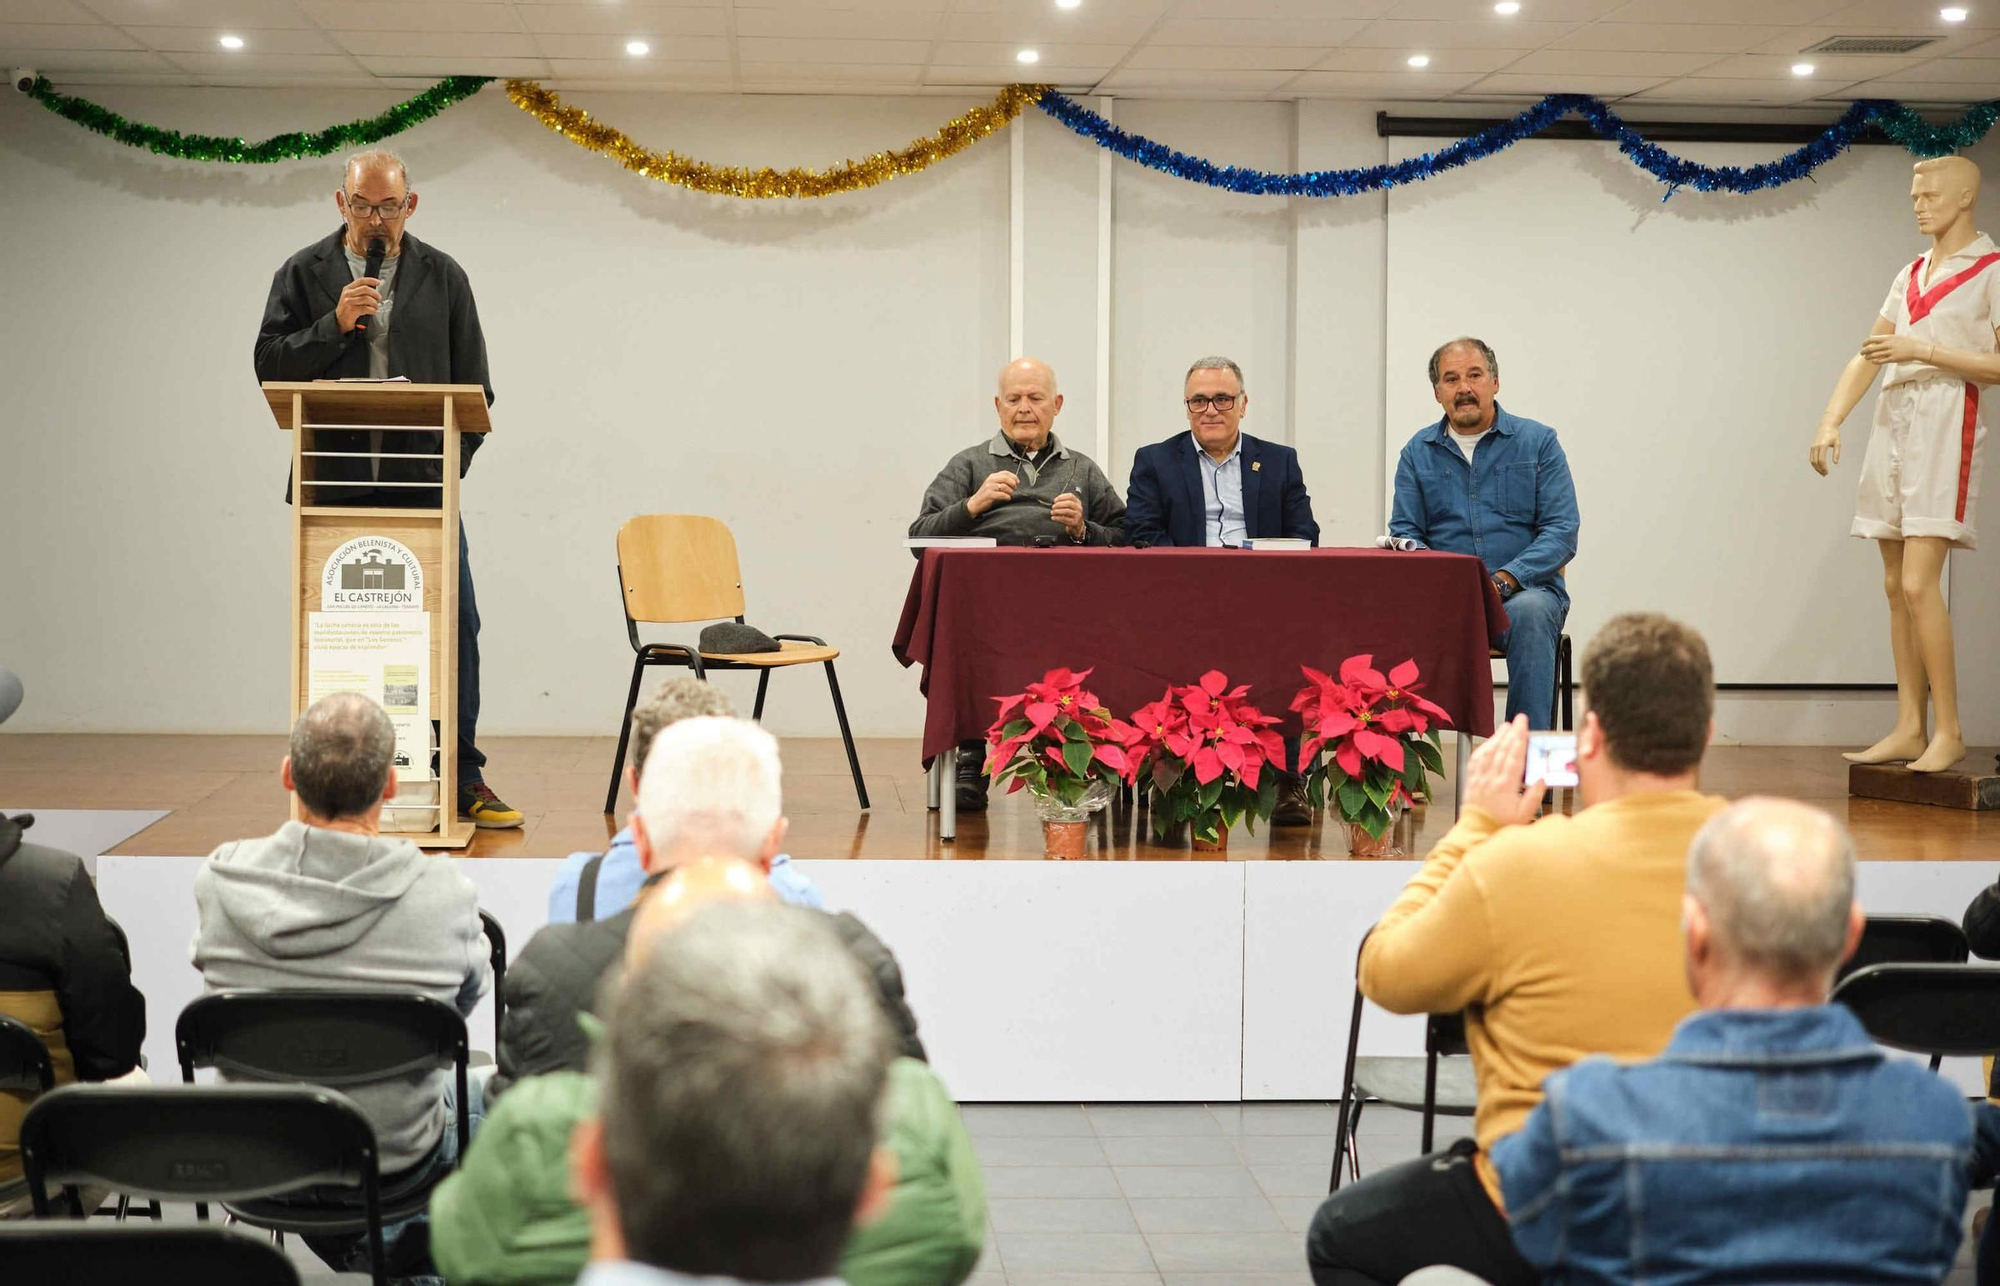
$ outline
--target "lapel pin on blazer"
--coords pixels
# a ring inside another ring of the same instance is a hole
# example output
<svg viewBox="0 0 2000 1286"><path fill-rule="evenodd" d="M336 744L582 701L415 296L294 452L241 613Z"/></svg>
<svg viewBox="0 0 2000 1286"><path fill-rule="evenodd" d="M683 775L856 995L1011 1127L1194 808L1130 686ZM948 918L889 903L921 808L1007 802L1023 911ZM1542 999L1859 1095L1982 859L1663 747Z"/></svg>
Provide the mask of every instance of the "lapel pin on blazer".
<svg viewBox="0 0 2000 1286"><path fill-rule="evenodd" d="M1251 465L1251 470L1253 473L1261 470L1261 460L1253 461Z"/></svg>

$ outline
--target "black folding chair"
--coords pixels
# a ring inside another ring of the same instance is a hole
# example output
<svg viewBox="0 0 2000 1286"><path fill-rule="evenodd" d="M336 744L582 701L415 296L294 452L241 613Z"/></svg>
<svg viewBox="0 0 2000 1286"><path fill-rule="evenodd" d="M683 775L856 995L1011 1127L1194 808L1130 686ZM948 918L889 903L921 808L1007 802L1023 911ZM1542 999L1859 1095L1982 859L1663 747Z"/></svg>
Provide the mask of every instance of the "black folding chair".
<svg viewBox="0 0 2000 1286"><path fill-rule="evenodd" d="M43 1094L55 1086L53 1065L47 1047L38 1034L26 1024L10 1016L0 1015L0 1091L32 1095ZM0 1203L12 1202L27 1194L25 1178L0 1183Z"/></svg>
<svg viewBox="0 0 2000 1286"><path fill-rule="evenodd" d="M353 1101L332 1090L302 1085L243 1085L134 1088L82 1085L61 1087L42 1096L28 1109L20 1133L21 1156L38 1218L50 1215L49 1185L98 1183L164 1201L220 1202L244 1223L273 1228L247 1213L266 1204L259 1200L312 1183L359 1188L362 1208L341 1220L307 1224L298 1231L366 1232L375 1286L386 1286L377 1150L372 1127ZM70 1275L84 1281L113 1280L87 1273Z"/></svg>
<svg viewBox="0 0 2000 1286"><path fill-rule="evenodd" d="M1962 964L1967 962L1970 954L1966 937L1958 922L1935 915L1894 913L1867 916L1863 933L1853 956L1841 966L1838 976L1842 978L1868 966L1885 963L1933 963Z"/></svg>
<svg viewBox="0 0 2000 1286"><path fill-rule="evenodd" d="M35 1031L26 1024L10 1016L0 1015L0 1090L37 1095L54 1088L55 1079L52 1061L46 1045Z"/></svg>
<svg viewBox="0 0 2000 1286"><path fill-rule="evenodd" d="M1944 1056L1981 1056L2000 1054L2000 965L1887 963L1867 966L1843 978L1834 988L1831 999L1849 1006L1874 1040L1890 1047L1931 1056L1931 1067L1936 1071Z"/></svg>
<svg viewBox="0 0 2000 1286"><path fill-rule="evenodd" d="M10 1283L144 1281L155 1286L299 1286L299 1274L285 1252L271 1244L214 1226L93 1225L64 1221L41 1221L0 1225L0 1265L4 1263Z"/></svg>
<svg viewBox="0 0 2000 1286"><path fill-rule="evenodd" d="M1428 1015L1424 1056L1358 1056L1364 998L1357 980L1354 994L1329 1190L1340 1188L1343 1157L1352 1177L1359 1179L1359 1149L1355 1138L1362 1109L1369 1100L1422 1114L1420 1152L1429 1153L1433 1147L1436 1116L1470 1117L1477 1107L1477 1085L1467 1053L1463 1015L1458 1013Z"/></svg>
<svg viewBox="0 0 2000 1286"><path fill-rule="evenodd" d="M498 920L482 909L478 912L490 949L490 964L492 975L492 990L495 1044L494 1055L497 1060L505 1011L503 986L507 963L507 942L505 932Z"/></svg>
<svg viewBox="0 0 2000 1286"><path fill-rule="evenodd" d="M175 1030L183 1081L192 1085L197 1068L213 1068L239 1080L297 1082L336 1088L453 1065L455 1075L458 1156L469 1149L468 1063L469 1043L463 1018L450 1006L421 994L316 990L221 991L197 998L181 1012ZM281 1232L336 1233L361 1230L348 1207L266 1203L228 1206L229 1212L244 1222ZM430 1184L389 1199L381 1218L392 1224L426 1209Z"/></svg>
<svg viewBox="0 0 2000 1286"><path fill-rule="evenodd" d="M1866 916L1864 931L1853 956L1842 965L1836 977L1837 981L1869 966L1887 963L1920 963L1965 964L1970 956L1967 940L1959 924L1943 917L1921 914L1890 913ZM1933 1055L1930 1070L1937 1071L1941 1067L1942 1056Z"/></svg>

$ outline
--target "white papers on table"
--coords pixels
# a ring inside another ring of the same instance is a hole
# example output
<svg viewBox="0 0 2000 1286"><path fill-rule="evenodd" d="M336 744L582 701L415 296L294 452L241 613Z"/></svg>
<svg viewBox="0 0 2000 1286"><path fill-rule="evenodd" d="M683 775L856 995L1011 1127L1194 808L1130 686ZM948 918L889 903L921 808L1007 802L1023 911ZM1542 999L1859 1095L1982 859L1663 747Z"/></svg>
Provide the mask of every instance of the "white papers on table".
<svg viewBox="0 0 2000 1286"><path fill-rule="evenodd" d="M1428 548L1425 544L1414 539L1385 535L1376 538L1374 543L1377 548L1387 550L1410 551L1423 550Z"/></svg>
<svg viewBox="0 0 2000 1286"><path fill-rule="evenodd" d="M1309 540L1298 538L1267 538L1245 539L1242 548L1254 550L1305 550L1313 547Z"/></svg>
<svg viewBox="0 0 2000 1286"><path fill-rule="evenodd" d="M936 548L992 548L998 545L995 537L967 536L965 537L923 537L907 538L903 543L903 547L911 549Z"/></svg>

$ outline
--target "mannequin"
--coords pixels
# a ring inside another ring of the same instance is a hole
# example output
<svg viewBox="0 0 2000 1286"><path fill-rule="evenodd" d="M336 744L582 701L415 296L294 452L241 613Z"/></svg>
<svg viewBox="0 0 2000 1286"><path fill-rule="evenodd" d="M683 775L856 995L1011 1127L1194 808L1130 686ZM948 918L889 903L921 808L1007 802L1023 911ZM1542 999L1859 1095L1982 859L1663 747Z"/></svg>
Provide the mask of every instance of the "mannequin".
<svg viewBox="0 0 2000 1286"><path fill-rule="evenodd" d="M1872 332L1840 375L1809 451L1810 464L1823 477L1840 458L1840 426L1870 387L1877 367L1887 367L1862 471L1852 536L1876 540L1882 556L1898 697L1895 727L1872 747L1843 756L1853 763L1907 762L1913 772L1944 772L1966 753L1957 702L1953 635L1940 583L1949 549L1975 547L1973 508L1979 485L1980 391L2000 378L2000 251L1974 224L1981 172L1970 160L1954 156L1924 160L1915 165L1911 197L1919 231L1931 238L1930 252L1898 273ZM1926 734L1926 695L1936 718Z"/></svg>

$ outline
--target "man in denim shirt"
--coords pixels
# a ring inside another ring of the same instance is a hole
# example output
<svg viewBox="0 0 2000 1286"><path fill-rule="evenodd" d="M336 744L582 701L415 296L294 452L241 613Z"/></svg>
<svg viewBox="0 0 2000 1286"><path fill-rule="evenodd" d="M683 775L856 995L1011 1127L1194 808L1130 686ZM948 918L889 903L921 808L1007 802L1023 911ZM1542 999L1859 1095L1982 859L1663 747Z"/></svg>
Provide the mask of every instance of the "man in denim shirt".
<svg viewBox="0 0 2000 1286"><path fill-rule="evenodd" d="M1776 799L1746 799L1714 816L1690 845L1683 924L1687 978L1702 1011L1685 1018L1658 1060L1628 1067L1592 1057L1546 1078L1544 1102L1492 1151L1517 1247L1546 1280L1578 1282L1939 1281L1951 1269L1960 1242L1973 1124L1966 1101L1950 1083L1912 1062L1887 1061L1850 1010L1826 1000L1837 966L1854 950L1864 918L1853 898L1853 848L1844 828L1816 809Z"/></svg>
<svg viewBox="0 0 2000 1286"><path fill-rule="evenodd" d="M1480 556L1505 604L1512 625L1503 642L1508 668L1507 720L1526 713L1532 728L1551 728L1557 643L1570 605L1561 572L1575 555L1579 518L1570 471L1555 432L1546 425L1510 414L1497 405L1498 363L1492 349L1480 340L1464 336L1442 345L1429 359L1429 376L1444 417L1411 438L1398 460L1390 534L1436 550Z"/></svg>

